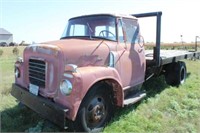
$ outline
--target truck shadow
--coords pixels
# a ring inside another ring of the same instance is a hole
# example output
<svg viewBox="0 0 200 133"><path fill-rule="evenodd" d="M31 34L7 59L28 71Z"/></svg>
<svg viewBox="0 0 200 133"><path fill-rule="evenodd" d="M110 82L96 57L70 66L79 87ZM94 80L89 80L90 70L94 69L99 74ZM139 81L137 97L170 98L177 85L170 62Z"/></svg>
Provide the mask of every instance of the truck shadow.
<svg viewBox="0 0 200 133"><path fill-rule="evenodd" d="M61 129L55 125L46 120L45 120L39 115L27 107L26 107L23 105L17 105L13 107L3 110L0 115L1 121L1 131L4 132L59 132L63 130Z"/></svg>
<svg viewBox="0 0 200 133"><path fill-rule="evenodd" d="M114 116L110 123L107 124L110 124L116 121L119 121L120 119L121 118L134 110L137 110L137 107L143 102L147 102L145 101L149 98L156 97L154 96L158 95L163 92L166 88L170 87L170 85L166 84L164 75L163 75L159 77L154 77L147 81L143 84L142 90L145 90L147 95L144 99L132 105L124 107L125 108L118 108L117 111L116 111ZM187 73L187 78L189 78L191 73Z"/></svg>

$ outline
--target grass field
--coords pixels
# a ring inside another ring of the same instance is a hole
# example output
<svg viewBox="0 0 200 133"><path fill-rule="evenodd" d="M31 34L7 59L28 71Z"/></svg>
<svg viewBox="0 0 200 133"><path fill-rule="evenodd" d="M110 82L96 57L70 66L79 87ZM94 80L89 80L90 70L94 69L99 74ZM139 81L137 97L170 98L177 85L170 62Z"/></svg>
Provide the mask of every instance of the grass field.
<svg viewBox="0 0 200 133"><path fill-rule="evenodd" d="M1 128L0 128L2 132L19 132L28 131L33 132L38 131L44 131L46 132L51 131L51 132L55 131L59 131L59 128L46 121L43 119L37 114L31 110L23 106L18 106L18 103L15 98L10 95L11 86L14 81L14 63L16 60L18 55L19 56L23 57L22 56L23 51L25 47L18 47L19 51L19 55L13 54L13 51L14 47L4 47L6 48L0 48L0 49L4 50L2 56L0 56L0 101L1 123ZM44 128L42 127L45 126Z"/></svg>
<svg viewBox="0 0 200 133"><path fill-rule="evenodd" d="M117 110L113 119L106 127L103 132L170 132L200 132L200 75L200 61L196 61L186 60L188 74L185 84L177 88L168 86L165 82L163 76L158 78L154 78L150 80L144 84L143 88L147 90L147 97L140 102L134 105L121 109ZM0 107L1 117L0 130L3 132L58 132L63 130L59 128L46 120L42 119L40 116L29 109L23 106L19 106L17 100L10 95L11 85L14 81L14 63L17 56L12 53L13 47L8 48L0 48L3 50L3 54L0 58ZM18 47L19 51L19 54L21 57L24 47Z"/></svg>
<svg viewBox="0 0 200 133"><path fill-rule="evenodd" d="M187 75L187 79L184 85L178 87L171 87L166 84L163 77L158 78L154 78L145 83L144 87L147 91L147 98L140 103L132 106L125 109L122 109L116 113L115 117L111 123L105 128L104 132L142 132L140 133L149 132L165 132L169 133L174 132L200 132L200 89L200 61L186 61L188 71Z"/></svg>

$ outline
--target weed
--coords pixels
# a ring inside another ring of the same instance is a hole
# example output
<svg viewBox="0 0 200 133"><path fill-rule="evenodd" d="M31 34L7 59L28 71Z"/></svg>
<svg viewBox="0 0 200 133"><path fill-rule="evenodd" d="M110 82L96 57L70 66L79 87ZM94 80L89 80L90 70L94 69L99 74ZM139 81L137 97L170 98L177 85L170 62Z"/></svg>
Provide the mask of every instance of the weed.
<svg viewBox="0 0 200 133"><path fill-rule="evenodd" d="M0 49L0 56L4 55L3 54L3 51L4 50Z"/></svg>
<svg viewBox="0 0 200 133"><path fill-rule="evenodd" d="M19 54L19 49L16 47L15 47L12 52L13 52L14 55L18 56Z"/></svg>
<svg viewBox="0 0 200 133"><path fill-rule="evenodd" d="M33 133L37 132L41 132L43 127L44 121L39 121L41 122L37 122L39 123L35 126L37 127L32 127L25 131L26 132Z"/></svg>

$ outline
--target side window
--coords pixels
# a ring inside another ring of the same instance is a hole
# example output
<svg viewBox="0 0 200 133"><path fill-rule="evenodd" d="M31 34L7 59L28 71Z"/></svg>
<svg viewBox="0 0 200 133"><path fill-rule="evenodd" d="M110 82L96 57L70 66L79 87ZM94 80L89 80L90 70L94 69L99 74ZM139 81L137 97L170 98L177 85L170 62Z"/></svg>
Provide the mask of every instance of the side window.
<svg viewBox="0 0 200 133"><path fill-rule="evenodd" d="M71 25L70 29L71 27L70 32L70 36L84 36L85 34L85 25Z"/></svg>
<svg viewBox="0 0 200 133"><path fill-rule="evenodd" d="M124 25L123 24L126 34L127 38L127 42L133 44L138 43L139 30L139 26L137 20L129 19L125 19L124 17L123 21Z"/></svg>
<svg viewBox="0 0 200 133"><path fill-rule="evenodd" d="M118 35L119 41L120 43L124 43L123 31L122 26L122 22L123 21L119 20L118 25Z"/></svg>

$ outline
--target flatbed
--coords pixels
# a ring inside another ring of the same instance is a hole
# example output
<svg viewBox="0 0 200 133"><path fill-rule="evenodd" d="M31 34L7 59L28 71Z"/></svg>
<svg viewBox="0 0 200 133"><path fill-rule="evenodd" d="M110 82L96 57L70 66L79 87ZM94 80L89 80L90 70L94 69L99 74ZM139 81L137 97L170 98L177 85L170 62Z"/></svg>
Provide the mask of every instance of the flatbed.
<svg viewBox="0 0 200 133"><path fill-rule="evenodd" d="M160 50L160 65L165 65L173 62L177 62L177 61L185 59L198 58L200 57L200 52L189 51L183 50ZM150 67L153 63L154 62L153 57L153 50L145 50L145 56L147 64L147 67Z"/></svg>

